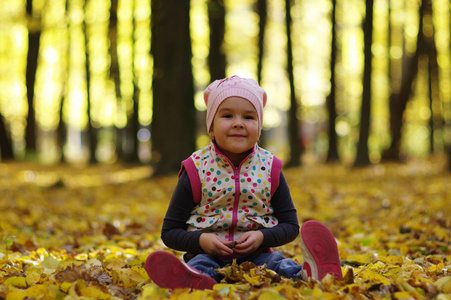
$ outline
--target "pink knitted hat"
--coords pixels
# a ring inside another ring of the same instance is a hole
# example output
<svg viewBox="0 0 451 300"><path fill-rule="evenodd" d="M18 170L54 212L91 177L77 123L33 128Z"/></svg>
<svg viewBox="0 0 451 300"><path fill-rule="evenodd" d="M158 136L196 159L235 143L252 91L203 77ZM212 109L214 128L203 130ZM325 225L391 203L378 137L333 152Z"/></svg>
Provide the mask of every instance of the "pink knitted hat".
<svg viewBox="0 0 451 300"><path fill-rule="evenodd" d="M263 109L266 104L267 96L265 90L261 88L255 80L250 78L243 78L235 75L230 77L212 82L204 91L204 100L207 106L207 117L206 121L207 129L209 133L216 112L221 103L226 99L230 97L240 97L246 99L253 105L257 112L259 127L259 132L261 131L263 114Z"/></svg>

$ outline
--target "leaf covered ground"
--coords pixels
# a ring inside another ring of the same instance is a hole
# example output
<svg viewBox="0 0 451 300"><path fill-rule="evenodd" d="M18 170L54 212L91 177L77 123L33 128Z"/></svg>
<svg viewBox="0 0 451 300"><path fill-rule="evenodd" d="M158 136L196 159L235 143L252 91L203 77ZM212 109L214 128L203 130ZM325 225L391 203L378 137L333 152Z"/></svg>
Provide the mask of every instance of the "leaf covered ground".
<svg viewBox="0 0 451 300"><path fill-rule="evenodd" d="M297 208L300 223L313 218L326 224L337 238L344 277L342 282L328 276L321 281L295 282L278 276L264 267L247 264L229 266L221 270L227 277L211 291L167 290L158 288L148 277L143 267L147 255L156 250L168 250L159 239L159 232L170 197L177 180L176 176L148 179L152 169L147 167L101 166L79 169L67 166L47 167L28 164L0 164L0 299L267 299L451 299L451 174L443 171L444 160L435 160L376 165L361 169L351 169L340 166L308 165L298 168L284 170ZM302 264L302 257L298 240L278 249Z"/></svg>

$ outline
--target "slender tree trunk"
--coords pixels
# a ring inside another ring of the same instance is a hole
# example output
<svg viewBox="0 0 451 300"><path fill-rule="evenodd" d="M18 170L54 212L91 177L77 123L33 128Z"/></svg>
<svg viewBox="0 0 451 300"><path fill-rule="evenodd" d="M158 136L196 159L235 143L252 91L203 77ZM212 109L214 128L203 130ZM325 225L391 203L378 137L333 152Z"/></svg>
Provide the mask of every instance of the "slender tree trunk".
<svg viewBox="0 0 451 300"><path fill-rule="evenodd" d="M399 98L399 89L395 87L393 73L393 69L394 65L393 60L391 56L390 50L392 47L392 34L393 28L391 20L391 0L389 0L388 11L388 39L387 44L388 44L387 48L388 62L388 81L390 85L391 92L389 96L389 104L390 120L391 120L390 124L394 124L392 118L396 115L397 111L396 107L397 103L397 99ZM399 157L397 152L392 149L383 150L382 157L383 160L397 160Z"/></svg>
<svg viewBox="0 0 451 300"><path fill-rule="evenodd" d="M369 165L371 163L369 157L368 141L370 132L371 106L371 100L372 56L371 50L373 31L373 0L366 0L366 16L364 24L364 64L363 87L361 114L359 139L357 147L357 155L354 164L357 167Z"/></svg>
<svg viewBox="0 0 451 300"><path fill-rule="evenodd" d="M290 88L290 108L288 118L288 124L290 149L291 153L289 162L286 165L292 167L301 165L301 159L302 151L300 141L300 134L299 121L297 116L298 114L299 106L297 102L294 83L293 64L292 42L291 35L291 26L292 22L291 15L291 9L292 5L291 0L285 0L286 18L287 51L287 72L289 80Z"/></svg>
<svg viewBox="0 0 451 300"><path fill-rule="evenodd" d="M2 115L0 115L0 146L1 158L4 162L5 161L13 160L14 158L13 148L11 139L9 135L8 134L5 124L4 119Z"/></svg>
<svg viewBox="0 0 451 300"><path fill-rule="evenodd" d="M127 161L131 163L139 163L139 152L138 154L139 149L138 132L140 128L139 117L139 105L140 91L136 83L134 84L133 107L133 116L127 121L130 123L127 127L128 129L128 133L126 138L131 147L130 151L127 154Z"/></svg>
<svg viewBox="0 0 451 300"><path fill-rule="evenodd" d="M118 4L118 0L111 0L110 12L109 27L109 37L110 45L109 50L111 58L110 76L113 80L115 87L115 94L119 106L121 97L120 80L120 71L118 59L117 46L117 28L118 18L117 14ZM123 150L123 146L124 142L123 137L123 129L119 128L115 128L115 136L116 154L119 159L124 159Z"/></svg>
<svg viewBox="0 0 451 300"><path fill-rule="evenodd" d="M209 0L208 3L208 12L210 28L210 52L208 58L209 67L210 69L211 81L224 78L226 77L226 57L222 46L223 46L225 30L225 10L224 5L222 0Z"/></svg>
<svg viewBox="0 0 451 300"><path fill-rule="evenodd" d="M37 67L40 41L40 34L41 34L39 21L32 14L32 0L27 0L27 4L26 9L29 22L28 27L29 32L28 37L28 51L27 60L26 77L27 93L28 109L26 133L26 153L36 153L36 123L34 105L34 87Z"/></svg>
<svg viewBox="0 0 451 300"><path fill-rule="evenodd" d="M267 20L267 0L258 0L257 3L257 10L259 17L259 24L258 47L258 54L257 77L257 81L261 84L262 76L263 61L264 53L264 44L265 32Z"/></svg>
<svg viewBox="0 0 451 300"><path fill-rule="evenodd" d="M192 53L189 26L189 14L190 0L153 0L151 4L152 12L152 36L151 49L154 60L153 95L153 119L151 125L152 161L155 165L155 175L172 173L179 171L181 161L185 159L195 150L196 114L194 103L194 91L191 64Z"/></svg>
<svg viewBox="0 0 451 300"><path fill-rule="evenodd" d="M435 132L443 127L443 122L440 97L439 78L439 71L437 59L437 50L435 40L435 34L434 25L432 21L433 10L432 5L432 0L426 0L424 14L430 17L426 19L430 22L426 26L433 29L430 35L425 36L425 40L427 49L428 63L428 80L431 117L430 118L430 151L431 153L435 152Z"/></svg>
<svg viewBox="0 0 451 300"><path fill-rule="evenodd" d="M428 64L429 77L428 78L429 94L431 115L430 122L430 149L431 153L435 153L435 134L436 130L443 128L443 120L442 116L439 86L437 58L437 55L435 47L435 42L433 41L432 49L430 49Z"/></svg>
<svg viewBox="0 0 451 300"><path fill-rule="evenodd" d="M407 105L407 103L412 93L413 85L414 80L418 72L418 63L420 54L424 51L424 46L423 23L425 0L422 0L419 11L419 23L417 39L417 48L413 57L409 59L406 72L403 71L401 86L399 95L395 101L393 101L390 112L390 127L392 139L390 146L383 154L383 160L387 161L392 160L400 160L401 156L401 142L403 122L403 115Z"/></svg>
<svg viewBox="0 0 451 300"><path fill-rule="evenodd" d="M86 60L86 75L87 97L88 125L87 130L89 141L90 164L94 164L98 161L96 159L97 141L97 130L94 126L91 113L92 109L91 108L91 98L90 87L91 83L90 68L90 64L89 41L89 27L85 19L84 26L85 38ZM86 13L86 4L85 2L85 15Z"/></svg>
<svg viewBox="0 0 451 300"><path fill-rule="evenodd" d="M329 94L326 100L328 115L329 122L328 126L329 144L327 157L326 162L335 162L339 161L338 149L337 142L337 136L335 128L335 121L337 117L335 95L335 71L337 51L336 38L336 1L332 1L332 11L331 15L332 19L331 24L332 22L331 50L330 71L331 75L330 79L331 89Z"/></svg>

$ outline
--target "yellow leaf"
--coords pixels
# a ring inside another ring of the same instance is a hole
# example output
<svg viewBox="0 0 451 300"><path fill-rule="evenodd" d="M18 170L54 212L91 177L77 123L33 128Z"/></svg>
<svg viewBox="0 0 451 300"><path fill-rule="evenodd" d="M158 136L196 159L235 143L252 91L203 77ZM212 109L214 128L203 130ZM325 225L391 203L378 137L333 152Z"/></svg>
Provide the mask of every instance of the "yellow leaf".
<svg viewBox="0 0 451 300"><path fill-rule="evenodd" d="M75 256L76 261L77 260L84 261L88 260L88 254L84 253L82 253Z"/></svg>
<svg viewBox="0 0 451 300"><path fill-rule="evenodd" d="M149 277L145 269L140 265L135 265L130 268L137 273L143 278L148 279Z"/></svg>
<svg viewBox="0 0 451 300"><path fill-rule="evenodd" d="M103 292L97 288L93 286L89 286L91 287L82 287L80 290L80 292L81 296L88 297L96 299L109 299L110 297L110 295Z"/></svg>
<svg viewBox="0 0 451 300"><path fill-rule="evenodd" d="M440 226L435 226L433 230L434 234L441 240L445 240L448 236L449 238L449 229L446 229Z"/></svg>
<svg viewBox="0 0 451 300"><path fill-rule="evenodd" d="M435 283L440 292L447 293L451 293L451 276L446 276L448 277L443 277L437 280Z"/></svg>
<svg viewBox="0 0 451 300"><path fill-rule="evenodd" d="M402 273L403 270L402 267L396 267L392 268L385 272L384 275L387 277L398 277L400 273Z"/></svg>
<svg viewBox="0 0 451 300"><path fill-rule="evenodd" d="M286 298L282 296L279 293L274 290L269 289L265 289L258 297L258 300L281 300Z"/></svg>
<svg viewBox="0 0 451 300"><path fill-rule="evenodd" d="M40 274L37 272L33 272L31 273L26 276L26 280L27 280L31 283L36 283L40 280L41 274Z"/></svg>
<svg viewBox="0 0 451 300"><path fill-rule="evenodd" d="M119 275L120 279L123 283L124 287L128 288L134 286L138 283L140 283L146 281L148 277L147 275L145 279L140 273L139 273L131 269L121 269Z"/></svg>
<svg viewBox="0 0 451 300"><path fill-rule="evenodd" d="M61 264L60 262L51 256L47 256L43 261L41 264L41 267L44 268L44 273L47 274L53 273Z"/></svg>
<svg viewBox="0 0 451 300"><path fill-rule="evenodd" d="M323 293L323 292L318 285L315 285L313 291L312 296L315 298L321 298Z"/></svg>
<svg viewBox="0 0 451 300"><path fill-rule="evenodd" d="M67 293L70 288L72 287L72 283L68 282L63 282L62 284L61 282L60 289L66 293Z"/></svg>
<svg viewBox="0 0 451 300"><path fill-rule="evenodd" d="M15 291L8 293L5 300L21 300L25 298L27 296L25 292L21 291Z"/></svg>
<svg viewBox="0 0 451 300"><path fill-rule="evenodd" d="M356 254L358 255L354 255L348 256L346 260L352 263L360 265L365 265L371 263L372 259L372 255L370 254L366 254L362 255Z"/></svg>
<svg viewBox="0 0 451 300"><path fill-rule="evenodd" d="M260 276L255 276L251 277L246 274L243 274L244 279L246 279L246 281L253 285L257 285L258 284L262 281Z"/></svg>
<svg viewBox="0 0 451 300"><path fill-rule="evenodd" d="M399 264L399 265L403 264L403 257L401 256L388 256L384 257L381 257L380 260L386 263L391 264Z"/></svg>
<svg viewBox="0 0 451 300"><path fill-rule="evenodd" d="M22 277L14 276L16 277L11 277L5 280L4 284L13 286L19 288L25 288L28 286L28 282L27 282L26 278Z"/></svg>
<svg viewBox="0 0 451 300"><path fill-rule="evenodd" d="M139 300L153 300L166 299L167 294L167 290L157 287L153 284L148 284L143 287L141 295L138 299Z"/></svg>
<svg viewBox="0 0 451 300"><path fill-rule="evenodd" d="M364 270L358 274L358 277L372 281L373 281L384 284L385 285L389 285L390 283L390 281L385 277L371 270Z"/></svg>
<svg viewBox="0 0 451 300"><path fill-rule="evenodd" d="M394 293L395 300L396 299L415 299L409 292L405 291L400 291L402 292L398 292Z"/></svg>
<svg viewBox="0 0 451 300"><path fill-rule="evenodd" d="M181 289L183 290L179 290L172 295L171 299L178 300L213 300L212 294L212 290L194 290L190 292L187 290L185 290ZM178 292L180 291L180 295Z"/></svg>
<svg viewBox="0 0 451 300"><path fill-rule="evenodd" d="M47 291L47 287L43 285L36 285L29 287L26 291L26 293L27 297L32 298L37 298L41 297L45 295Z"/></svg>
<svg viewBox="0 0 451 300"><path fill-rule="evenodd" d="M218 291L221 296L227 296L234 292L235 290L236 292L236 286L233 284L224 284L220 283L213 286L213 290Z"/></svg>

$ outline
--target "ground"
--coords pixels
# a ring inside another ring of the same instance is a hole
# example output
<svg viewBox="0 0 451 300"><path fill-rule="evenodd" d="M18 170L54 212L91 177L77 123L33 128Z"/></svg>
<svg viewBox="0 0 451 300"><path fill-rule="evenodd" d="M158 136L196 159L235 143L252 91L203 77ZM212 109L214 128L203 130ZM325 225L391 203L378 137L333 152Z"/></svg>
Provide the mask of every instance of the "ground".
<svg viewBox="0 0 451 300"><path fill-rule="evenodd" d="M342 282L328 276L321 281L295 282L278 276L263 267L233 265L221 270L228 277L211 291L167 290L158 288L149 278L142 267L148 254L156 250L166 250L178 255L183 254L167 249L160 240L159 233L172 191L177 181L176 175L150 179L153 170L147 166L102 165L80 168L68 165L45 166L28 163L0 163L0 299L259 299L309 299L313 298L342 299L451 299L451 174L445 170L443 160L436 158L423 161L412 161L401 164L378 164L366 168L354 169L338 165L308 165L284 170L301 223L310 219L319 220L330 228L337 240L344 277ZM302 257L298 240L278 249L302 264Z"/></svg>

